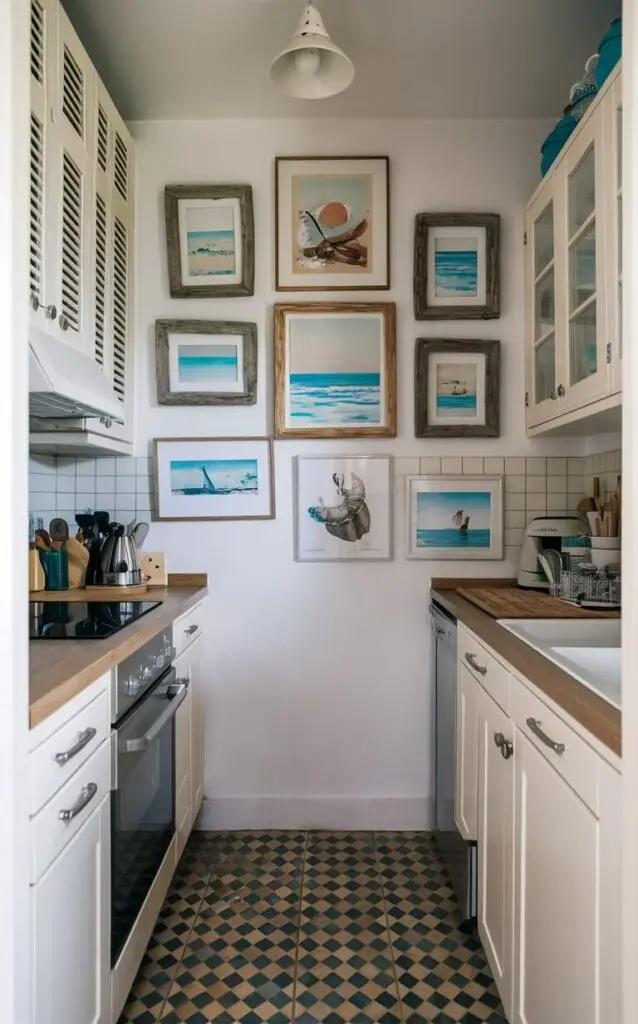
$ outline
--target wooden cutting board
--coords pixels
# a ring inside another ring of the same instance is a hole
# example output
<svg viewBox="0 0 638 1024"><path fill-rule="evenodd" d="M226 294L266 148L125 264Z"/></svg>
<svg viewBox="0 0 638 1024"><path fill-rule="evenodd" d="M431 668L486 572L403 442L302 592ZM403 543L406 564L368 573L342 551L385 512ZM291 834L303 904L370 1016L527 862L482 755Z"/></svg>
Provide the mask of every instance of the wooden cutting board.
<svg viewBox="0 0 638 1024"><path fill-rule="evenodd" d="M457 593L491 616L498 619L511 618L597 618L604 617L618 618L621 614L617 610L607 611L583 609L538 591L531 591L513 586L505 587L501 586L492 588L460 588Z"/></svg>

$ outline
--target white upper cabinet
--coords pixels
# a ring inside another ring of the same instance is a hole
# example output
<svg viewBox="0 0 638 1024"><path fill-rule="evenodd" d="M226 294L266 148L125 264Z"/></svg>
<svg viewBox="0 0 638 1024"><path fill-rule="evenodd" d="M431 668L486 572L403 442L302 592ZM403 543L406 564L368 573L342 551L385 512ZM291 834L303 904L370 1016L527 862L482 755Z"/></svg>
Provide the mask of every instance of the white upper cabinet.
<svg viewBox="0 0 638 1024"><path fill-rule="evenodd" d="M122 405L123 425L105 420L73 421L61 427L106 433L118 441L132 440L132 354L130 342L132 327L133 187L133 141L58 0L31 0L30 243L29 287L32 327L80 350L98 363Z"/></svg>
<svg viewBox="0 0 638 1024"><path fill-rule="evenodd" d="M526 382L527 428L533 433L552 430L619 405L621 354L619 304L621 273L619 254L621 183L619 176L621 81L619 69L613 74L529 204L526 213Z"/></svg>

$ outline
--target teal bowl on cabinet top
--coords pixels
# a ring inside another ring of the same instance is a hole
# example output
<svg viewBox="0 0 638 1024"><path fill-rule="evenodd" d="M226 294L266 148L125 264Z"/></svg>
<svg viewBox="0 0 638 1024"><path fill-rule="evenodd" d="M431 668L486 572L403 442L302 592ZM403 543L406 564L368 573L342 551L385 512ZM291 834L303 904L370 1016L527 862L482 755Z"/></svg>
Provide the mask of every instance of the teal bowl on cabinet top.
<svg viewBox="0 0 638 1024"><path fill-rule="evenodd" d="M541 175L545 175L573 132L577 125L577 119L571 114L566 114L560 119L544 141L541 147Z"/></svg>
<svg viewBox="0 0 638 1024"><path fill-rule="evenodd" d="M596 83L599 90L620 59L622 50L622 18L617 18L613 22L601 41L599 49L599 60L596 69Z"/></svg>

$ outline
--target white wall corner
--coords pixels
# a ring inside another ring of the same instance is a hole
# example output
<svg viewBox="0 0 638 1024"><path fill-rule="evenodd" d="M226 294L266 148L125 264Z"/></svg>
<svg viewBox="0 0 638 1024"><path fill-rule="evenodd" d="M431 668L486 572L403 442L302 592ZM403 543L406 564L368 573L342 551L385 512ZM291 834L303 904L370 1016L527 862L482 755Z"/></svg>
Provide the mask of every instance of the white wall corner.
<svg viewBox="0 0 638 1024"><path fill-rule="evenodd" d="M205 798L195 828L202 830L345 830L351 831L431 830L434 822L434 797L214 797Z"/></svg>

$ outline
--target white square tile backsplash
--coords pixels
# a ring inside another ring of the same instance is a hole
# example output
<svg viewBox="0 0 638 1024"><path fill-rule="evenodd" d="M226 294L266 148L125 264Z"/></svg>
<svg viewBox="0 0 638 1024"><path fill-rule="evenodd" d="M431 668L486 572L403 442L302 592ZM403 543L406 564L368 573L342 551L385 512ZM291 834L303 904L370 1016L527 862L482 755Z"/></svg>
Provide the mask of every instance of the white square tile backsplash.
<svg viewBox="0 0 638 1024"><path fill-rule="evenodd" d="M600 476L603 497L613 493L622 463L620 451L595 456L577 457L553 457L407 456L394 458L395 493L401 493L406 476L424 474L504 476L504 498L505 556L508 561L517 562L527 523L536 516L547 514L574 514L581 496L593 493L593 476ZM156 507L151 460L148 456L89 459L32 455L30 462L30 511L47 521L59 514L73 523L74 513L88 509L102 508L117 518L129 520L134 517L149 519Z"/></svg>

